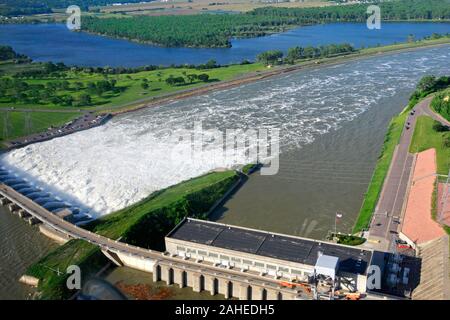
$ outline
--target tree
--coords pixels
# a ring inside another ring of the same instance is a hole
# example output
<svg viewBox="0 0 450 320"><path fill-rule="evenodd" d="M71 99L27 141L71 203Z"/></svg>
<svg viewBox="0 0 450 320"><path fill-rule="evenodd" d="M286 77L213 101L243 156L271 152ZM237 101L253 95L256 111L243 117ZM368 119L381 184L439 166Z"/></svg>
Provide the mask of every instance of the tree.
<svg viewBox="0 0 450 320"><path fill-rule="evenodd" d="M257 55L257 60L265 64L266 65L279 63L283 56L283 52L279 50L271 50L264 52Z"/></svg>
<svg viewBox="0 0 450 320"><path fill-rule="evenodd" d="M311 46L309 46L304 49L304 56L307 58L315 58L318 54L318 49Z"/></svg>
<svg viewBox="0 0 450 320"><path fill-rule="evenodd" d="M187 74L187 76L189 83L193 83L194 81L198 79L198 75L196 74Z"/></svg>
<svg viewBox="0 0 450 320"><path fill-rule="evenodd" d="M212 59L210 59L206 64L206 68L209 69L215 68L218 67L216 60Z"/></svg>
<svg viewBox="0 0 450 320"><path fill-rule="evenodd" d="M142 82L141 85L141 87L145 90L149 88L149 84L146 82Z"/></svg>
<svg viewBox="0 0 450 320"><path fill-rule="evenodd" d="M167 84L171 86L175 84L175 77L174 79L173 75L170 75L165 81Z"/></svg>
<svg viewBox="0 0 450 320"><path fill-rule="evenodd" d="M79 82L75 82L74 85L74 89L77 91L81 91L79 90L83 89L83 83Z"/></svg>
<svg viewBox="0 0 450 320"><path fill-rule="evenodd" d="M298 46L297 46L293 48L289 48L287 53L286 60L287 63L294 64L296 60L298 60L302 58L303 56L303 48Z"/></svg>
<svg viewBox="0 0 450 320"><path fill-rule="evenodd" d="M205 73L200 74L198 75L198 79L203 82L208 82L209 80L209 75Z"/></svg>
<svg viewBox="0 0 450 320"><path fill-rule="evenodd" d="M421 92L425 92L432 91L436 85L437 84L437 80L435 76L424 76L420 81L417 86L417 89Z"/></svg>
<svg viewBox="0 0 450 320"><path fill-rule="evenodd" d="M79 100L79 104L83 106L87 106L91 104L92 102L91 96L87 94L82 94L81 96L80 94Z"/></svg>

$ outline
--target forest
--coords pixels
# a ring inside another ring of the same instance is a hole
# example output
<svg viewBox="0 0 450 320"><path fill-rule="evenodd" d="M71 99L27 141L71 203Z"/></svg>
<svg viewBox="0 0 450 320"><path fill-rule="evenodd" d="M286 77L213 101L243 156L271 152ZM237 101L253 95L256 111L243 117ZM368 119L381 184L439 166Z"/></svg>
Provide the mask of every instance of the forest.
<svg viewBox="0 0 450 320"><path fill-rule="evenodd" d="M355 4L357 5L334 6L319 8L285 8L271 7L259 8L247 13L231 14L209 14L174 16L142 16L122 18L103 18L87 17L83 19L82 29L86 31L116 37L151 43L169 47L231 47L231 38L242 37L255 37L283 31L296 26L336 22L362 22L367 20L367 4ZM450 20L450 0L432 0L428 1L416 0L398 0L400 1L384 2L380 3L382 19L387 21L420 20Z"/></svg>

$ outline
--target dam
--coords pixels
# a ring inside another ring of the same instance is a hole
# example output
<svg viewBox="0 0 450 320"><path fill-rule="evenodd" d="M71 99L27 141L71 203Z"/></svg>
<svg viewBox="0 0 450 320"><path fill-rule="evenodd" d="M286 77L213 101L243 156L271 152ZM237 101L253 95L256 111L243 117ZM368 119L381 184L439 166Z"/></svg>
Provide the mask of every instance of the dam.
<svg viewBox="0 0 450 320"><path fill-rule="evenodd" d="M426 73L439 75L448 73L449 47L445 46L366 59L299 72L201 96L194 97L115 117L103 126L14 150L1 156L1 165L21 178L39 185L48 192L95 218L113 212L137 202L153 192L220 167L230 168L236 164L217 161L190 162L172 150L183 150L187 145L173 141L173 134L180 130L192 131L196 121L201 121L205 129L217 129L223 132L227 129L274 128L280 129L281 164L277 175L264 177L255 175L215 218L221 222L307 237L323 238L332 226L335 210L345 212L340 231L349 230L355 219L374 167L389 119L403 108L418 79ZM204 159L210 159L220 146L207 136L203 153Z"/></svg>
<svg viewBox="0 0 450 320"><path fill-rule="evenodd" d="M374 252L369 250L270 233L195 219L186 218L166 236L166 251L160 252L132 245L117 240L113 240L79 227L40 206L30 199L4 184L0 184L0 200L24 211L49 228L70 238L82 240L99 247L106 256L118 266L125 266L152 273L154 281L164 280L168 285L175 283L181 287L190 286L197 292L208 289L212 295L220 293L228 299L233 297L245 300L278 300L343 299L348 294L367 294L367 280ZM346 292L341 296L336 296L337 289ZM230 254L235 258L230 262Z"/></svg>
<svg viewBox="0 0 450 320"><path fill-rule="evenodd" d="M207 163L196 166L183 163L178 159L169 160L165 151L173 145L167 138L169 127L184 128L202 118L206 127L238 128L272 126L282 128L282 154L279 175L268 177L253 175L238 193L216 212L214 219L223 223L318 239L322 239L332 227L335 210L345 212L338 231L348 231L353 224L375 164L387 125L391 117L402 109L418 79L426 73L445 74L449 72L450 48L441 47L351 62L336 66L303 71L279 78L275 78L233 89L175 102L162 106L116 117L103 126L22 148L1 155L2 170L17 179L22 179L65 203L95 218L131 204L154 191L208 171L211 166ZM27 241L34 244L43 241L31 240L20 232L7 236L16 243ZM137 176L135 172L146 172L144 176ZM124 279L130 277L125 271ZM138 275L131 275L139 281Z"/></svg>

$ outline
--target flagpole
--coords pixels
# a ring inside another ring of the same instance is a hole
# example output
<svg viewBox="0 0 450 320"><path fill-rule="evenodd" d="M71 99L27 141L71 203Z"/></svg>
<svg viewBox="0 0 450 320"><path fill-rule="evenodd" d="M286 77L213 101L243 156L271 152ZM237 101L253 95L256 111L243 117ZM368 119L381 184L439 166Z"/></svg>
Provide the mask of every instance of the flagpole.
<svg viewBox="0 0 450 320"><path fill-rule="evenodd" d="M334 228L335 226L334 230L335 232L334 231L334 236L336 236L337 230L337 214L338 214L336 211L334 222Z"/></svg>

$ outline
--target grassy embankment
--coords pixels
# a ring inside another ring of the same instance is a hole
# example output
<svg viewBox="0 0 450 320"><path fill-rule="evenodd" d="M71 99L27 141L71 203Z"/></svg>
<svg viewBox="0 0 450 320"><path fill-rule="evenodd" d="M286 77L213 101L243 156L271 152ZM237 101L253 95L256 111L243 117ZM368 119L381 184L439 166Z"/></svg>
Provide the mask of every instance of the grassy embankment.
<svg viewBox="0 0 450 320"><path fill-rule="evenodd" d="M239 175L233 171L215 172L183 182L179 184L157 192L136 204L100 219L90 224L85 228L115 240L121 237L121 241L143 247L155 249L162 249L165 235L186 216L191 216L203 219L211 206L224 195L235 182L239 179ZM107 261L99 249L95 246L81 240L72 240L53 251L28 269L26 273L40 279L38 288L42 299L65 299L74 293L66 288L67 275L65 271L69 265L77 265L82 269L83 282L98 271Z"/></svg>
<svg viewBox="0 0 450 320"><path fill-rule="evenodd" d="M388 171L394 154L395 149L400 139L402 132L410 107L408 107L399 115L392 119L388 128L387 132L380 156L379 157L370 183L368 188L358 217L353 229L353 233L360 232L368 227L377 203Z"/></svg>
<svg viewBox="0 0 450 320"><path fill-rule="evenodd" d="M26 119L26 113L22 112L9 112L8 114L9 120L5 121L6 113L0 111L0 135L1 137L5 136L10 139L15 138L29 134L38 132L42 132L46 130L51 126L59 126L79 116L82 113L76 112L62 113L40 112L29 115L32 126L31 130L27 132ZM9 123L7 129L5 129L5 123Z"/></svg>
<svg viewBox="0 0 450 320"><path fill-rule="evenodd" d="M444 132L438 132L433 127L436 122L435 120L427 116L418 117L416 126L410 148L410 153L418 153L432 148L436 148L437 166L437 174L447 175L450 167L450 146L446 146L445 143L446 139L450 139L450 131Z"/></svg>

